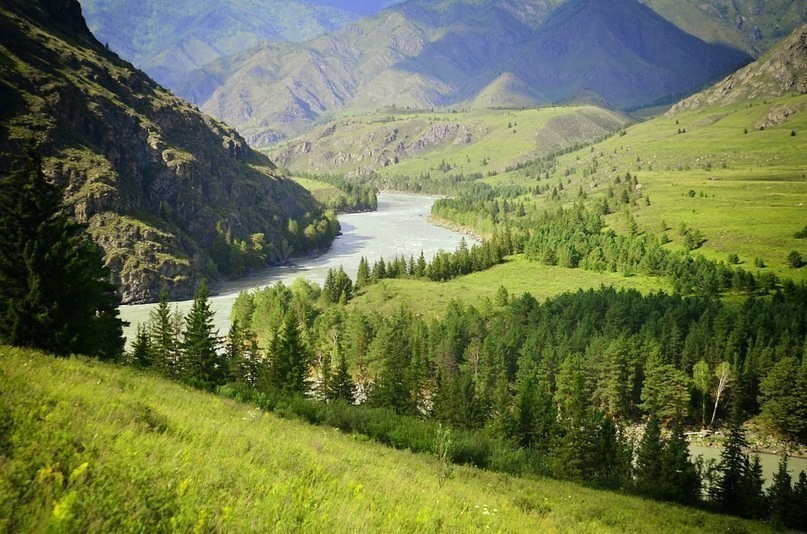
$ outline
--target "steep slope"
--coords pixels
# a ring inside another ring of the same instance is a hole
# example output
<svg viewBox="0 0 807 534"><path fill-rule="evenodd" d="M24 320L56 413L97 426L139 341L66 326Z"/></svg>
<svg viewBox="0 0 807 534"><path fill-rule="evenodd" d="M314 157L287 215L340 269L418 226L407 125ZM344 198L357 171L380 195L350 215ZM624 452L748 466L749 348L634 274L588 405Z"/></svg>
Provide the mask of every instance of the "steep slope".
<svg viewBox="0 0 807 534"><path fill-rule="evenodd" d="M793 94L807 94L807 24L799 28L777 46L757 61L732 74L712 87L680 102L671 108L667 116L674 115L684 110L692 110L708 105L726 106L762 98L773 98Z"/></svg>
<svg viewBox="0 0 807 534"><path fill-rule="evenodd" d="M195 75L191 86L181 88L181 93L199 99L204 110L236 126L252 144L265 144L303 131L343 110L366 111L391 105L421 109L455 106L523 106L562 102L582 92L593 93L620 108L644 106L691 92L747 62L748 56L722 45L710 45L680 30L636 0L578 0L546 2L535 0L445 0L438 2L412 0L332 34L303 44L268 44L210 66Z"/></svg>
<svg viewBox="0 0 807 534"><path fill-rule="evenodd" d="M807 21L807 6L802 2L790 0L640 0L685 31L711 43L721 43L742 48L754 57L758 57L788 35L796 28Z"/></svg>
<svg viewBox="0 0 807 534"><path fill-rule="evenodd" d="M213 262L210 254L225 235L232 239L249 239L252 234L264 233L264 255L269 262L281 260L291 251L286 228L289 218L301 221L320 214L318 205L304 189L277 175L271 161L250 149L237 131L210 118L156 85L145 75L111 53L93 38L86 26L78 2L71 0L11 0L0 7L0 144L0 177L6 173L24 147L34 144L43 157L45 174L62 186L77 219L88 224L90 232L106 251L106 260L118 279L125 302L154 300L163 286L175 297L190 296L202 275L215 280L223 266L220 256ZM301 242L294 245L302 253L306 243Z"/></svg>
<svg viewBox="0 0 807 534"><path fill-rule="evenodd" d="M257 2L242 0L233 1L216 0L163 2L159 0L80 0L90 29L99 40L146 72L161 84L172 89L184 80L188 73L223 56L233 54L254 46L265 40L290 40L303 41L333 30L357 18L357 14L325 5L311 5L304 1L265 0Z"/></svg>
<svg viewBox="0 0 807 534"><path fill-rule="evenodd" d="M447 477L444 465L432 456L401 451L331 429L284 419L250 406L199 392L141 371L77 359L57 359L29 351L0 346L0 502L0 528L5 532L120 532L143 531L301 532L322 533L367 531L374 532L608 532L645 531L678 533L712 531L769 532L763 524L546 479L528 479L456 465Z"/></svg>

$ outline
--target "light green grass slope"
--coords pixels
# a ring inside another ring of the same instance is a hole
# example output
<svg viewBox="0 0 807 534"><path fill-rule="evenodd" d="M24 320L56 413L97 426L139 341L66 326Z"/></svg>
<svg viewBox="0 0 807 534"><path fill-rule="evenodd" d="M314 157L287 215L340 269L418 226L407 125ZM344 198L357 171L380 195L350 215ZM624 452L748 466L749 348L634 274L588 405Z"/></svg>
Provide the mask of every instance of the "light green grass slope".
<svg viewBox="0 0 807 534"><path fill-rule="evenodd" d="M136 531L317 532L649 532L762 531L762 525L542 479L528 480L466 468L455 468L451 477L441 481L442 468L434 458L397 451L331 430L280 419L251 407L205 394L135 370L78 359L53 359L34 352L2 347L0 358L0 531L112 532Z"/></svg>
<svg viewBox="0 0 807 534"><path fill-rule="evenodd" d="M617 177L629 172L638 177L643 196L650 199L649 207L642 199L632 211L641 230L661 234L663 222L673 246L679 246L678 229L681 223L700 230L706 239L700 252L709 257L725 261L730 253L738 254L744 268L755 272L754 259L761 258L772 273L802 282L807 279L807 268L791 269L786 262L788 251L796 250L807 256L807 241L793 236L807 224L807 94L723 106L709 106L668 117L660 117L629 127L624 136L614 136L594 145L558 158L556 166L549 179L540 181L529 171L512 172L489 180L499 183L540 184L554 186L562 180L564 187L560 202L568 204L579 200L578 194L581 186L589 202L604 198ZM621 211L608 216L608 223L618 230L624 226L625 218ZM558 204L545 193L535 201L538 208L552 208Z"/></svg>

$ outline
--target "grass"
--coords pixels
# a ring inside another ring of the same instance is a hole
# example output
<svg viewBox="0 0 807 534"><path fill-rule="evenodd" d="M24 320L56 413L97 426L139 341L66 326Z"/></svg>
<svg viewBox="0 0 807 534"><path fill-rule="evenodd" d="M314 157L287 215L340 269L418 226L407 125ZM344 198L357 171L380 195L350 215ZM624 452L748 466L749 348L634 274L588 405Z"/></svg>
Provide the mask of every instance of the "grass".
<svg viewBox="0 0 807 534"><path fill-rule="evenodd" d="M665 279L637 275L631 276L609 272L599 272L550 266L526 260L520 255L507 258L506 262L487 270L460 277L447 282L436 282L412 279L387 279L368 287L352 300L350 305L358 308L377 311L383 314L391 314L403 305L414 313L429 315L441 314L452 299L481 308L492 305L500 287L505 287L510 295L518 297L527 292L540 301L568 291L594 289L604 286L636 289L646 294L660 289L672 291Z"/></svg>
<svg viewBox="0 0 807 534"><path fill-rule="evenodd" d="M343 117L305 136L315 149L298 153L288 165L291 170L344 173L373 170L383 176L402 175L417 176L428 173L436 177L450 174L502 172L506 166L580 143L591 142L630 122L624 115L589 106L553 107L519 110L500 110L482 109L452 112L398 112L389 110ZM274 159L302 141L297 140L269 150L268 154ZM441 170L440 165L445 162L451 166L451 170Z"/></svg>
<svg viewBox="0 0 807 534"><path fill-rule="evenodd" d="M144 372L80 358L56 359L31 351L0 346L0 422L0 531L128 531L449 532L495 531L506 532L638 532L766 531L765 525L543 479L525 479L456 466L446 478L436 458L387 448L362 438L277 417L245 405L193 390Z"/></svg>
<svg viewBox="0 0 807 534"><path fill-rule="evenodd" d="M506 173L495 177L496 182L528 185L565 183L560 202L569 204L577 200L576 193L581 186L590 200L601 199L617 177L629 172L639 178L643 197L650 197L649 206L642 200L631 210L641 230L660 235L663 222L673 240L681 223L700 230L706 239L699 252L710 258L725 261L730 253L738 254L744 267L753 272L765 272L754 267L755 257L763 260L768 270L781 277L797 281L807 281L807 269L793 269L787 265L786 256L791 249L807 255L807 241L796 239L793 235L807 223L807 113L807 94L686 112L673 117L662 116L627 128L626 135L615 136L557 159L557 165L549 180L540 181L525 171ZM783 123L762 129L758 126L776 108L788 108L792 113ZM622 229L625 219L620 210L607 218L609 225L618 230ZM536 209L552 208L558 205L545 194L535 200Z"/></svg>

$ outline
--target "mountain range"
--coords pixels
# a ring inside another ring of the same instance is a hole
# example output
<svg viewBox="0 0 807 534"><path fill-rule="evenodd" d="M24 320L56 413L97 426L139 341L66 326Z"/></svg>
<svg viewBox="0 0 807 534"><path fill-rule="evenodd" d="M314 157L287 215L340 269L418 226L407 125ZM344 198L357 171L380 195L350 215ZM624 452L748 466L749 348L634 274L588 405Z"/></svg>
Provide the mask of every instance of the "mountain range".
<svg viewBox="0 0 807 534"><path fill-rule="evenodd" d="M189 72L222 57L253 47L266 40L289 41L303 41L334 30L363 16L368 16L389 5L396 0L369 0L361 2L353 0L178 0L171 2L156 0L81 0L82 9L92 32L101 41L145 71L158 82L172 89L184 81Z"/></svg>
<svg viewBox="0 0 807 534"><path fill-rule="evenodd" d="M629 109L677 100L749 62L748 54L723 44L711 44L686 33L637 0L569 0L565 2L539 2L535 0L412 0L305 43L268 43L213 63L193 74L186 85L176 87L178 93L200 104L200 108L238 128L251 144L263 145L304 132L318 122L345 111L366 111L392 105L411 108L527 107L565 102L581 93L593 94L617 109Z"/></svg>
<svg viewBox="0 0 807 534"><path fill-rule="evenodd" d="M268 261L281 261L291 251L285 235L289 220L301 221L321 215L321 208L306 190L279 175L270 160L251 149L234 129L203 114L194 107L164 89L99 43L87 28L77 0L8 0L0 6L0 149L0 177L14 166L16 157L32 146L42 157L44 175L64 189L67 204L105 251L105 260L114 273L125 303L155 300L163 288L174 298L191 297L202 276L215 281L223 267L211 255L223 233L231 240L248 240L260 233Z"/></svg>

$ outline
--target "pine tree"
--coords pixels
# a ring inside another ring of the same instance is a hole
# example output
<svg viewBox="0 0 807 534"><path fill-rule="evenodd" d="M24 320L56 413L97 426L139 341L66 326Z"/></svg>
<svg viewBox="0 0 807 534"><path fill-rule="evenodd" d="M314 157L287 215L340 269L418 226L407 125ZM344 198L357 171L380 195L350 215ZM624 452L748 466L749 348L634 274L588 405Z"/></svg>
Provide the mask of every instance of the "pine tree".
<svg viewBox="0 0 807 534"><path fill-rule="evenodd" d="M658 484L662 477L662 451L664 445L661 436L661 428L660 421L655 415L651 415L645 426L643 434L637 449L635 487L639 494L659 498L659 488Z"/></svg>
<svg viewBox="0 0 807 534"><path fill-rule="evenodd" d="M186 324L181 345L181 351L183 362L183 370L187 381L202 389L213 390L217 386L224 384L227 371L226 366L221 356L218 352L218 332L214 330L214 325L213 321L214 313L210 308L207 283L203 280L196 294L190 311L186 319Z"/></svg>
<svg viewBox="0 0 807 534"><path fill-rule="evenodd" d="M770 507L770 517L773 524L780 527L788 524L792 512L791 509L793 502L793 493L791 483L791 477L788 471L788 456L785 451L780 458L777 471L774 475L772 480L772 484L768 490L768 499Z"/></svg>
<svg viewBox="0 0 807 534"><path fill-rule="evenodd" d="M176 377L178 373L178 365L179 333L176 327L177 322L169 304L167 292L162 291L158 305L151 310L148 326L148 330L152 353L153 365L165 375ZM176 317L181 315L176 311Z"/></svg>
<svg viewBox="0 0 807 534"><path fill-rule="evenodd" d="M34 347L59 355L78 353L105 359L115 359L123 353L122 321L118 317L119 297L112 282L109 269L103 265L101 249L91 239L83 227L67 216L60 191L46 180L41 169L41 158L32 149L7 176L0 178L0 341L14 345Z"/></svg>
<svg viewBox="0 0 807 534"><path fill-rule="evenodd" d="M343 353L340 350L337 355L336 366L330 380L330 387L329 400L341 400L351 404L355 401L355 384L351 376Z"/></svg>
<svg viewBox="0 0 807 534"><path fill-rule="evenodd" d="M132 344L131 358L134 365L145 368L152 366L153 362L151 343L147 327L141 324L137 325L135 338Z"/></svg>

